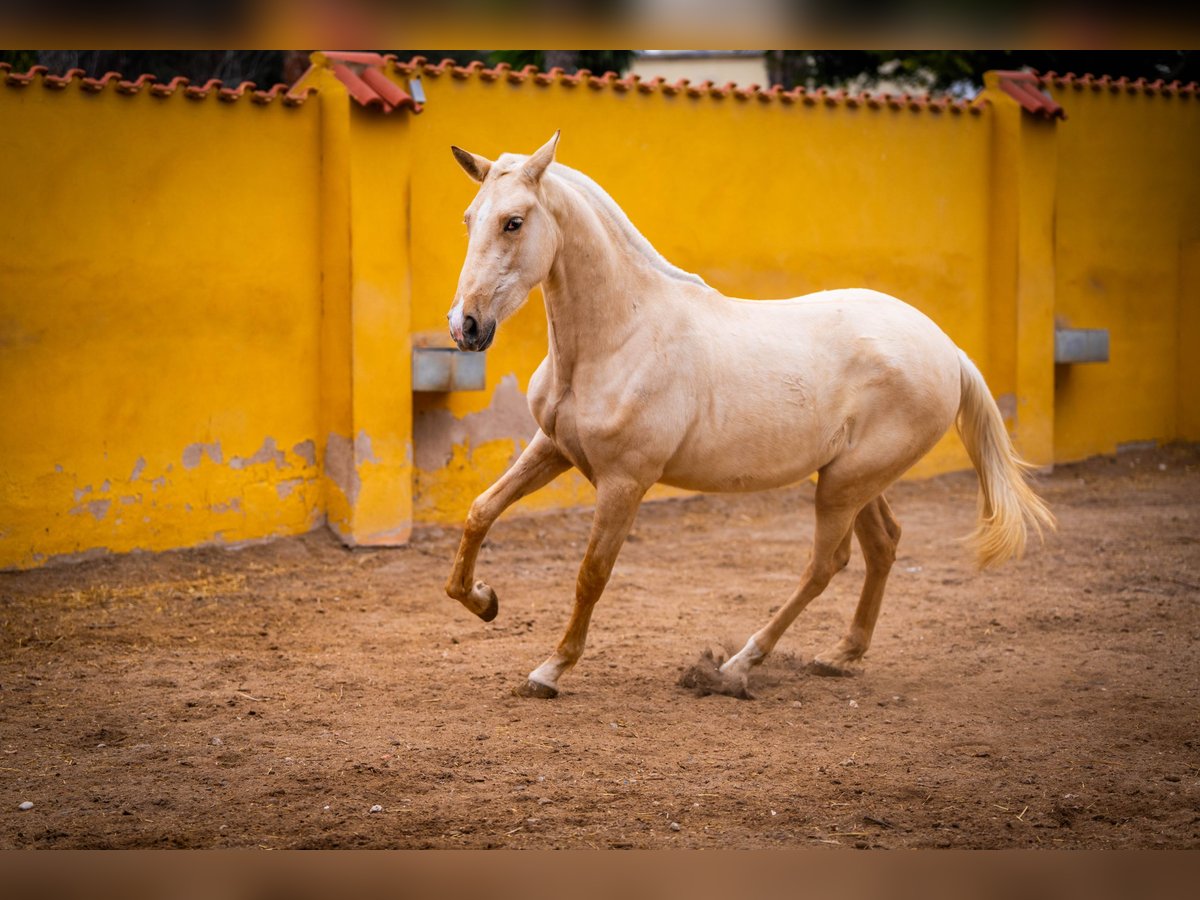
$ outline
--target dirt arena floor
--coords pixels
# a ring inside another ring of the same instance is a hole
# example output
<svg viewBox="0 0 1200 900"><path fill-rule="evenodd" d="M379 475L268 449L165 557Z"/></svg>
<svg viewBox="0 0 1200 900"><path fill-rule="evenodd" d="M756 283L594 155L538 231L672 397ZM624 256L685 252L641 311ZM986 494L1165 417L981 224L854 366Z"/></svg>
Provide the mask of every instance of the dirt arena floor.
<svg viewBox="0 0 1200 900"><path fill-rule="evenodd" d="M478 572L500 593L500 618L486 626L441 593L458 536L454 529L424 530L406 549L346 551L324 532L239 550L211 549L121 557L0 576L0 847L528 848L797 847L1173 847L1200 847L1200 451L1176 446L1064 466L1039 481L1062 530L1022 562L977 575L959 538L972 529L976 500L973 474L898 485L888 496L905 531L874 643L857 677L827 679L806 673L805 661L837 639L851 614L863 573L860 554L803 615L750 684L756 700L693 696L676 682L702 649L735 650L792 590L808 553L813 524L812 485L759 495L703 497L645 505L594 620L588 652L555 701L519 699L510 690L552 649L565 622L589 522L586 510L500 521L484 548Z"/></svg>

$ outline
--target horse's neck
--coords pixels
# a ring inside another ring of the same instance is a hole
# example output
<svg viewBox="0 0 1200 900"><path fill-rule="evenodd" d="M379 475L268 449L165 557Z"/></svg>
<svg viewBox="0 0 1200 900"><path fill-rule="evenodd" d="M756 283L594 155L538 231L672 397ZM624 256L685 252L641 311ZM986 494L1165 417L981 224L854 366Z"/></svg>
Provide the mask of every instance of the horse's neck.
<svg viewBox="0 0 1200 900"><path fill-rule="evenodd" d="M564 182L550 184L547 197L562 237L561 246L543 288L549 326L550 354L561 388L567 387L576 364L592 356L610 354L625 342L630 332L639 327L638 316L651 313L638 309L667 288L665 277L651 269L576 191Z"/></svg>

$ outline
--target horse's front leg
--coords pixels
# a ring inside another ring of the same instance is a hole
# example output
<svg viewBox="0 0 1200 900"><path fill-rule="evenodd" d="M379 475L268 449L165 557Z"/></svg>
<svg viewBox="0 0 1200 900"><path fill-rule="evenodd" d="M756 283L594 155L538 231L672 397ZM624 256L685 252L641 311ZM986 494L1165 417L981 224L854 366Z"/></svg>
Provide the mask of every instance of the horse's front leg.
<svg viewBox="0 0 1200 900"><path fill-rule="evenodd" d="M599 480L597 487L597 502L588 546L578 575L574 608L565 633L554 653L530 674L526 683L516 690L520 696L552 698L558 695L558 679L575 664L582 654L593 607L603 592L620 549L632 526L640 503L648 487L631 480Z"/></svg>
<svg viewBox="0 0 1200 900"><path fill-rule="evenodd" d="M453 569L445 587L447 594L485 621L491 621L498 614L498 599L492 588L483 582L474 580L476 561L481 544L489 529L502 512L514 502L540 488L571 467L570 463L558 450L540 428L519 458L493 485L473 502L467 517L463 535Z"/></svg>

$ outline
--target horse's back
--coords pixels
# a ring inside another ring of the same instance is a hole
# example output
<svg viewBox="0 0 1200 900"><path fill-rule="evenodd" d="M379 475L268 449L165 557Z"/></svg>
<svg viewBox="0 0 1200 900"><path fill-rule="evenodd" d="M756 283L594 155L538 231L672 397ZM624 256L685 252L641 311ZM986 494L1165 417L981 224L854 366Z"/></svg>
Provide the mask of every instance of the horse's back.
<svg viewBox="0 0 1200 900"><path fill-rule="evenodd" d="M689 434L669 468L668 482L705 490L751 489L794 481L823 466L843 449L847 434L882 433L911 447L930 445L950 426L959 401L958 349L936 324L915 308L895 298L870 290L844 289L776 301L713 300L700 318L704 336L696 335L707 351L693 357L692 375L706 385Z"/></svg>
<svg viewBox="0 0 1200 900"><path fill-rule="evenodd" d="M718 304L718 316L722 321L714 330L718 352L735 354L735 358L754 358L754 368L777 369L781 374L802 371L816 378L853 382L862 374L882 372L905 379L908 375L921 382L930 374L939 384L948 370L957 384L957 347L936 323L918 309L890 295L869 289L849 288L823 291L784 300L734 300Z"/></svg>

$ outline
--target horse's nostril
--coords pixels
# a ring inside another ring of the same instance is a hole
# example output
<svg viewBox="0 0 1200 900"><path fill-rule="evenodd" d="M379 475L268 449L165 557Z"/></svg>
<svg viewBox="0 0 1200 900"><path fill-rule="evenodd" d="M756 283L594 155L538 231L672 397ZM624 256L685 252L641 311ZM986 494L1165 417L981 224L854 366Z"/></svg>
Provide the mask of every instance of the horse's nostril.
<svg viewBox="0 0 1200 900"><path fill-rule="evenodd" d="M464 318L462 331L464 338L471 341L478 337L479 331L478 323L471 315Z"/></svg>

